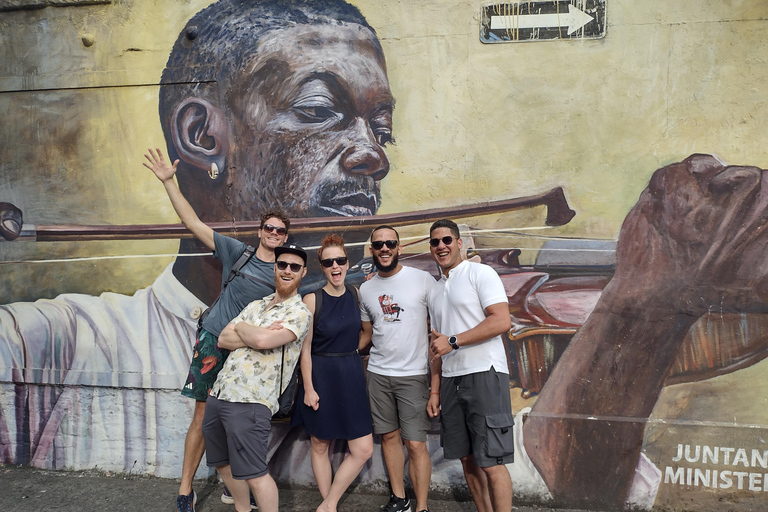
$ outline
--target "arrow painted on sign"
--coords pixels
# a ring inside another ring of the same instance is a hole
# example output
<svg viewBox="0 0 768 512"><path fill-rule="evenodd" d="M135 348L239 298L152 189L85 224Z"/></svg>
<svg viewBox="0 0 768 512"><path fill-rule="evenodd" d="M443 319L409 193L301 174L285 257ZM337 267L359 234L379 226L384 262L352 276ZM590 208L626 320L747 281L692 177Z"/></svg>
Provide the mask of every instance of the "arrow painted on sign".
<svg viewBox="0 0 768 512"><path fill-rule="evenodd" d="M500 16L491 16L490 30L505 30L528 29L546 28L567 26L569 36L595 19L593 17L585 13L570 3L568 13L518 15Z"/></svg>

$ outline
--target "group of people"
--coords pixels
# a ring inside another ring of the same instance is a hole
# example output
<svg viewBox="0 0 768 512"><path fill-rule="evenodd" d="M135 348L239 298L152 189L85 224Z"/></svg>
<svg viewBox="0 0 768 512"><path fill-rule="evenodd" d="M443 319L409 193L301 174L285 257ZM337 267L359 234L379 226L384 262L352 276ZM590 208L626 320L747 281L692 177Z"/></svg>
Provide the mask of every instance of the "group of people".
<svg viewBox="0 0 768 512"><path fill-rule="evenodd" d="M432 418L440 417L444 458L461 460L468 487L480 512L511 511L513 486L505 464L513 461L513 435L507 360L501 335L511 327L506 294L500 278L491 267L461 259L462 242L457 224L445 218L430 226L430 250L441 272L439 282L426 272L400 264L401 247L398 233L392 226L380 225L370 235L370 251L377 272L357 289L344 283L350 262L340 235L324 236L317 253L326 282L322 288L301 298L297 288L307 272L307 252L298 245L286 243L291 220L277 210L261 215L258 246L251 255L246 244L217 233L200 220L173 180L178 161L170 165L159 150L150 150L145 165L161 180L181 221L223 263L222 291L201 322L183 395L196 400L194 416L187 434L177 508L181 511L194 511L196 496L191 484L204 452L209 466L217 469L226 486L222 499L233 503L239 512L258 507L263 512L278 511L278 490L267 469L267 448L272 416L278 410L278 399L295 365L300 364L301 379L290 425L304 427L311 438L311 464L323 500L317 511L335 511L341 497L373 454L373 432L381 436L382 452L392 491L384 512L401 512L412 509L404 484L405 449L418 512L428 510L427 498L431 479L431 460L425 443ZM329 456L330 442L337 439L347 440L349 452L334 473ZM370 346L370 355L365 373L359 352ZM398 316L392 316L392 303L397 303Z"/></svg>

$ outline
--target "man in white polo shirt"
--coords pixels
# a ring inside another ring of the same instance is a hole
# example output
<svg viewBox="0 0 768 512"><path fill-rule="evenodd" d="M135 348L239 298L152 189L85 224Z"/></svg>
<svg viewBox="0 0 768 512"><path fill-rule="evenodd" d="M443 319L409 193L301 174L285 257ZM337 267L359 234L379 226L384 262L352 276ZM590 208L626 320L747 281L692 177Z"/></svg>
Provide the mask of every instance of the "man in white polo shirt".
<svg viewBox="0 0 768 512"><path fill-rule="evenodd" d="M510 329L511 323L506 294L500 278L490 266L461 260L462 243L457 225L451 220L441 219L430 227L430 251L441 269L441 278L431 290L428 303L432 323L431 350L436 362L442 360L440 398L443 448L445 459L460 459L469 488L479 512L510 512L512 505L512 483L506 464L514 461L513 419L509 391L509 380L504 343L500 335Z"/></svg>
<svg viewBox="0 0 768 512"><path fill-rule="evenodd" d="M367 381L374 432L382 435L382 450L392 489L390 500L384 508L384 512L403 512L410 509L410 501L405 492L403 477L404 463L403 439L409 455L409 472L416 496L416 511L428 511L427 498L431 476L431 461L426 445L426 435L431 425L426 407L438 408L438 395L430 395L430 385L439 390L439 369L430 375L427 306L429 292L435 284L434 278L424 271L402 265L397 261L401 251L398 233L394 228L384 225L374 229L371 236L371 252L378 274L360 286L360 300L363 329L362 346L372 342L367 370Z"/></svg>

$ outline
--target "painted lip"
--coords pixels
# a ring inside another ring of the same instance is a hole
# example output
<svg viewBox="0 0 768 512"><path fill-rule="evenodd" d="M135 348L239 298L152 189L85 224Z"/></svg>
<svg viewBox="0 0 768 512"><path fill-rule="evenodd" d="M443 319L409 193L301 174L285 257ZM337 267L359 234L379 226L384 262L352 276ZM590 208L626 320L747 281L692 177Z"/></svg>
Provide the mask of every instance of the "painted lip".
<svg viewBox="0 0 768 512"><path fill-rule="evenodd" d="M336 216L365 216L375 214L378 208L378 200L376 194L372 192L357 191L351 193L339 194L320 204L319 208L329 215Z"/></svg>

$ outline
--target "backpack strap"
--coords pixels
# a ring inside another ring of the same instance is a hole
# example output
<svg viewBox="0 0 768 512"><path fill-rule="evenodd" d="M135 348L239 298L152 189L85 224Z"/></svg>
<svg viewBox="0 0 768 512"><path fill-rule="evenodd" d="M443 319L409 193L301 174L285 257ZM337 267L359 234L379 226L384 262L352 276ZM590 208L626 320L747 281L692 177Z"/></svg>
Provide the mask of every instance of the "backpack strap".
<svg viewBox="0 0 768 512"><path fill-rule="evenodd" d="M240 273L240 271L254 255L256 250L253 246L248 245L244 251L236 261L231 268L227 279L222 286L222 291L234 278L234 277ZM274 286L271 287L274 289Z"/></svg>

